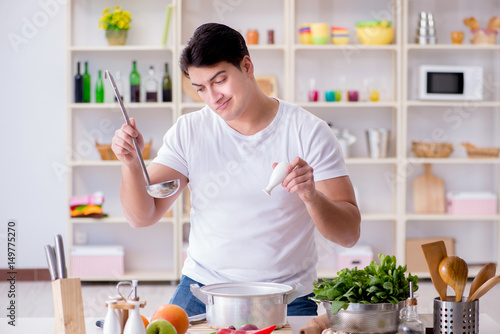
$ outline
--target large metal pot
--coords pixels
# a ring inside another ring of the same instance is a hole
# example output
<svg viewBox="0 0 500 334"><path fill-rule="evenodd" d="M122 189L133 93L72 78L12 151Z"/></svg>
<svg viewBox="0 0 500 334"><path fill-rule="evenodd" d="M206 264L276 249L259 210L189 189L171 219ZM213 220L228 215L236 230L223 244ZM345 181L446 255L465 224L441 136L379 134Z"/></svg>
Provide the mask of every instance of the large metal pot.
<svg viewBox="0 0 500 334"><path fill-rule="evenodd" d="M192 284L190 288L194 296L206 304L206 316L208 325L215 329L223 328L231 326L238 328L245 324L252 324L260 328L276 325L277 329L283 327L286 323L287 305L297 298L300 294L302 290L302 286L298 284L293 287L287 285L275 283L264 283L239 282L235 283L224 283L208 285L201 287L197 284Z"/></svg>

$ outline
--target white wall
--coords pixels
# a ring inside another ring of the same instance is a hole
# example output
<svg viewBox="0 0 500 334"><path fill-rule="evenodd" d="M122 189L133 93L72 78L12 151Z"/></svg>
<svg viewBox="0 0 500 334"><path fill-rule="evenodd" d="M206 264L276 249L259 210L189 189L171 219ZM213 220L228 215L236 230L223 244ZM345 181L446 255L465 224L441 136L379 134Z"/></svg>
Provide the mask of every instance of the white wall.
<svg viewBox="0 0 500 334"><path fill-rule="evenodd" d="M65 167L65 88L65 0L25 0L21 1L0 1L0 62L1 66L0 89L0 156L0 268L7 268L6 241L8 220L16 220L16 268L46 268L46 263L43 246L49 243L53 244L53 235L60 232L66 239L66 216L68 212L66 201L66 178L54 166Z"/></svg>

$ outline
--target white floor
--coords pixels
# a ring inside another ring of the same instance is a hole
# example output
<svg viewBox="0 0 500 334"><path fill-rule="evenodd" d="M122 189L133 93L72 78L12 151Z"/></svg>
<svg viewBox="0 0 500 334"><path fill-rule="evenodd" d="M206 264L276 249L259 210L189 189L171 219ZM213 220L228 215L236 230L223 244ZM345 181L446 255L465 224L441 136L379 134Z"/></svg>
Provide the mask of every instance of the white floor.
<svg viewBox="0 0 500 334"><path fill-rule="evenodd" d="M16 293L17 317L50 317L54 316L51 286L50 282L16 282L15 295ZM88 283L82 283L82 294L84 306L84 314L88 317L104 317L106 313L106 309L104 303L108 296L116 294L115 283L106 284ZM168 303L175 290L175 285L168 283L143 283L139 282L139 287L138 291L139 297L147 302L145 307L141 313L146 316L150 316L158 306ZM437 294L430 280L421 280L419 283L419 291L417 292L418 306L419 313L433 313L433 299ZM480 299L480 312L487 314L495 320L500 322L499 316L500 312L500 284ZM4 311L10 301L8 297L10 286L7 282L0 282L0 306ZM466 296L471 282L469 280L465 292ZM324 309L320 307L319 313L323 313ZM451 295L453 292L451 289L447 292ZM5 315L0 315L0 318L5 317Z"/></svg>

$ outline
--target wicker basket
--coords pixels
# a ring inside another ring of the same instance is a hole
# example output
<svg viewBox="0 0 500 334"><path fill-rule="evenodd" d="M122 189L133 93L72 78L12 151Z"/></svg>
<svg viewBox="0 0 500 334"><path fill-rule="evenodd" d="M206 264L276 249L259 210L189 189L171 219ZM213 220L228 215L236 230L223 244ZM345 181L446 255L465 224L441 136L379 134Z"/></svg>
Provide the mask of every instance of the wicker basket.
<svg viewBox="0 0 500 334"><path fill-rule="evenodd" d="M427 142L412 142L412 150L417 157L424 158L445 158L449 156L453 151L453 145L449 143Z"/></svg>
<svg viewBox="0 0 500 334"><path fill-rule="evenodd" d="M469 158L494 158L498 157L500 150L500 148L479 148L472 144L467 142L468 143L462 143L461 145L466 148L467 154Z"/></svg>
<svg viewBox="0 0 500 334"><path fill-rule="evenodd" d="M118 160L111 148L111 144L99 144L96 140L95 144L98 151L100 155L102 160ZM149 158L152 141L151 139L147 144L146 142L142 153L144 160L149 159Z"/></svg>

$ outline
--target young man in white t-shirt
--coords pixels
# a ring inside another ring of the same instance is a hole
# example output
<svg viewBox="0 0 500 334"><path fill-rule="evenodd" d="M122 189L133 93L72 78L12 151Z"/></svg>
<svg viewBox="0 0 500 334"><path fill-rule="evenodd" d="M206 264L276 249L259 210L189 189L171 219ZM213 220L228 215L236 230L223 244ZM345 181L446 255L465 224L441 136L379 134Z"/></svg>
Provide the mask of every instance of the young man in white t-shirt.
<svg viewBox="0 0 500 334"><path fill-rule="evenodd" d="M292 285L299 283L303 288L303 296L288 305L288 315L315 315L317 309L314 301L309 300L316 277L317 256L313 233L315 228L329 240L345 247L352 247L360 237L360 214L338 141L326 123L298 106L267 96L259 89L254 76L254 68L244 40L240 33L224 25L211 23L199 26L181 54L180 67L206 104L201 110L181 116L165 135L162 147L148 169L152 184L180 178L180 190L173 196L162 199L151 198L145 191L145 183L131 137L136 137L143 148L144 141L132 118L130 127L125 124L116 133L112 142L113 151L122 162L121 200L126 217L133 227L144 227L157 223L186 186L190 187L192 209L190 215L191 228L187 256L182 272L183 276L171 302L181 306L191 315L205 312L205 305L191 294L188 287L193 282L201 285L229 282L272 282ZM269 196L261 190L266 187L273 168L279 161L286 161L288 174L280 186L276 187Z"/></svg>

